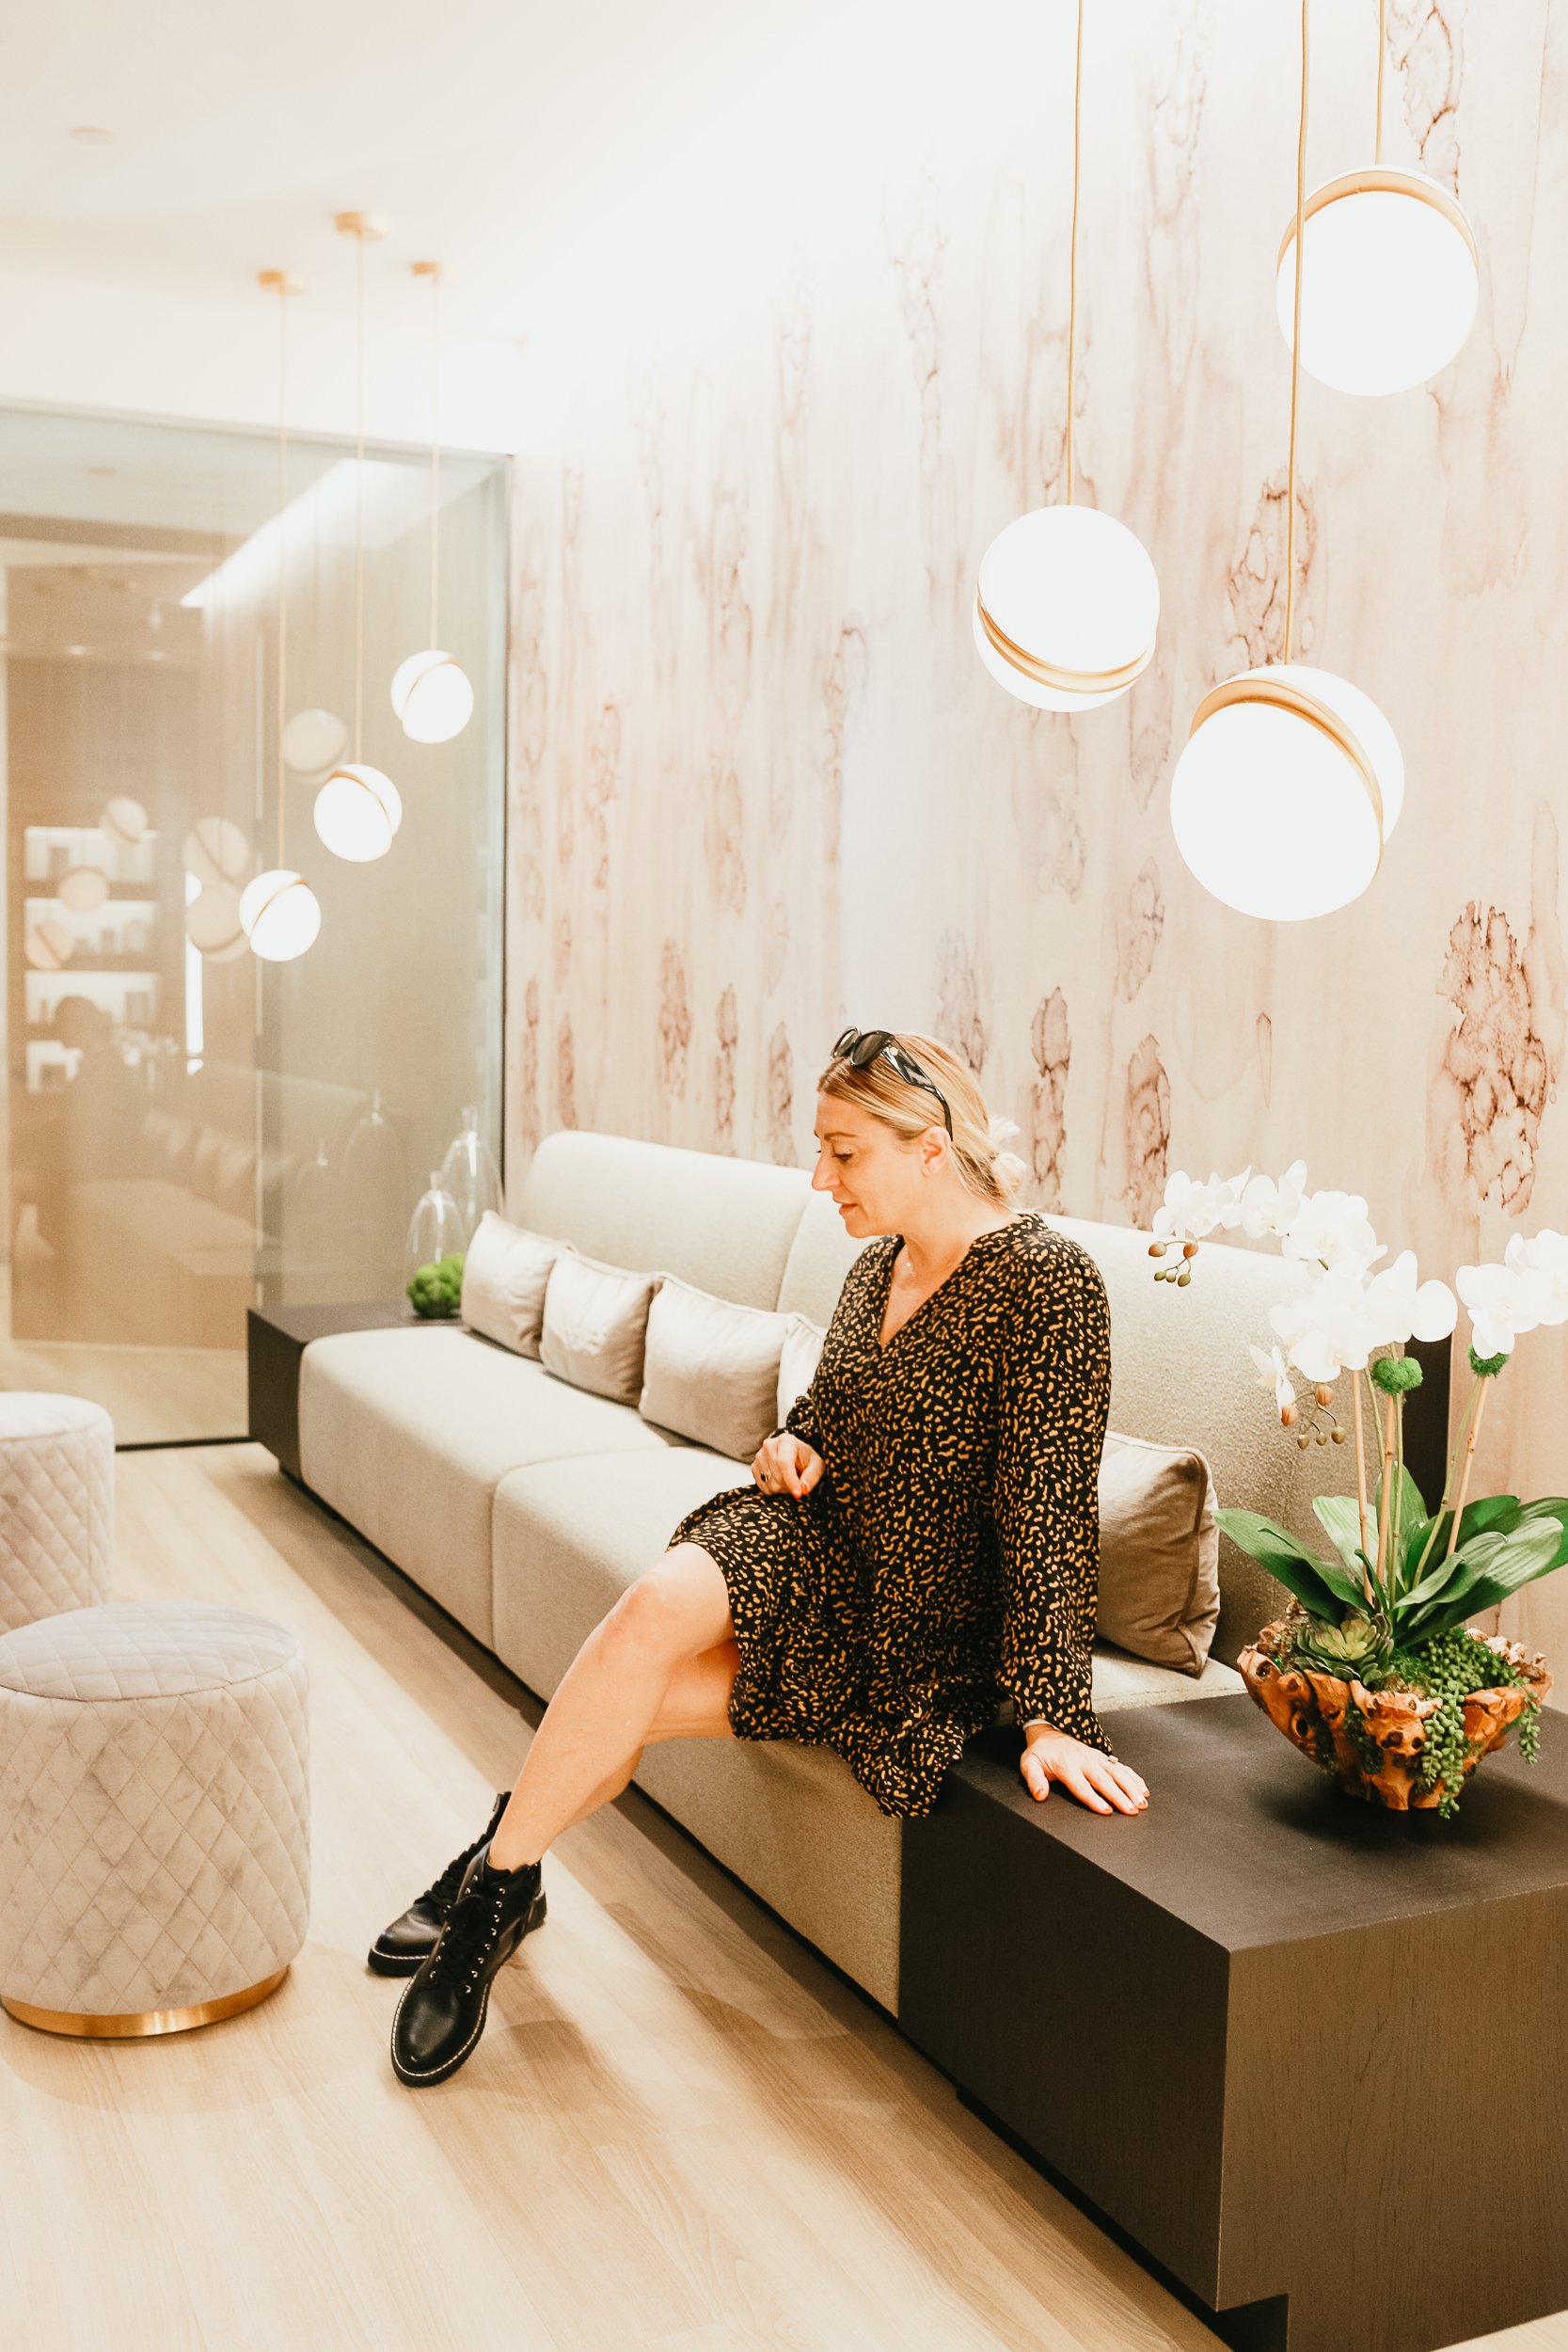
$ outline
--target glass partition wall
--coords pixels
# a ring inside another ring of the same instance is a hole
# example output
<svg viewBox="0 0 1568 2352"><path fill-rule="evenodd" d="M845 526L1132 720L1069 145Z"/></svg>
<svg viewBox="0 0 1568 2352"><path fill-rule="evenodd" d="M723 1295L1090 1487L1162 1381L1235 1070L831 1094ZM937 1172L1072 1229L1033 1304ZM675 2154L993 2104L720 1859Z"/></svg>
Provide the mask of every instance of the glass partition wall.
<svg viewBox="0 0 1568 2352"><path fill-rule="evenodd" d="M246 434L0 410L0 806L4 807L7 1085L0 1152L0 1387L61 1390L103 1402L125 1444L244 1434L245 1309L253 1304L397 1298L409 1216L471 1105L483 1140L499 1151L505 517L505 462L443 455L440 473L440 640L473 683L474 713L453 740L434 745L406 739L388 701L393 670L430 635L429 452L376 449L362 469L341 445L292 439L288 504L279 526L277 442ZM394 781L403 818L387 855L352 865L325 847L312 821L321 769L339 744ZM282 862L301 873L321 903L321 934L297 961L263 963L226 916L247 879ZM277 591L280 550L287 566L286 719L279 860ZM356 528L363 501L363 712L356 731Z"/></svg>

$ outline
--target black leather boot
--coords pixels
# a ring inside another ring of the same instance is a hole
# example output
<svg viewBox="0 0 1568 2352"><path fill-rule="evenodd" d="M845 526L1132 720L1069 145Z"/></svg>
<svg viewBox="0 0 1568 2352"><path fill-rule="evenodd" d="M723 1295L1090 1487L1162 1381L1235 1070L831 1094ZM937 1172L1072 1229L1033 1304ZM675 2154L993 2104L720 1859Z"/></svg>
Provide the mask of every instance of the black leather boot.
<svg viewBox="0 0 1568 2352"><path fill-rule="evenodd" d="M436 2085L454 2073L476 2046L484 2026L492 1979L517 1949L524 1935L544 1919L546 1908L540 1862L501 1872L487 1868L487 1843L471 1860L433 1953L425 1960L400 1999L391 2031L391 2058L398 2078L411 2086Z"/></svg>
<svg viewBox="0 0 1568 2352"><path fill-rule="evenodd" d="M373 1972L391 1977L412 1976L432 1950L448 1915L467 1865L494 1835L510 1798L510 1790L499 1793L486 1829L451 1862L436 1880L401 1915L383 1930L367 1955L368 1965Z"/></svg>

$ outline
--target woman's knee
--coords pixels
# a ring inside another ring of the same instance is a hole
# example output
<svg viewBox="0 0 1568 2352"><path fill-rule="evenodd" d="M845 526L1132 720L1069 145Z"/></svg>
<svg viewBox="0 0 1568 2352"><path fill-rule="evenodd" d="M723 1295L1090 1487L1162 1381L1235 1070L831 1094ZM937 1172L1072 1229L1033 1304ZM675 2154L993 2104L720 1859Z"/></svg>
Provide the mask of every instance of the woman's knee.
<svg viewBox="0 0 1568 2352"><path fill-rule="evenodd" d="M601 1629L610 1643L673 1663L714 1647L734 1634L725 1581L716 1563L699 1546L679 1545L667 1551L623 1593L605 1619Z"/></svg>

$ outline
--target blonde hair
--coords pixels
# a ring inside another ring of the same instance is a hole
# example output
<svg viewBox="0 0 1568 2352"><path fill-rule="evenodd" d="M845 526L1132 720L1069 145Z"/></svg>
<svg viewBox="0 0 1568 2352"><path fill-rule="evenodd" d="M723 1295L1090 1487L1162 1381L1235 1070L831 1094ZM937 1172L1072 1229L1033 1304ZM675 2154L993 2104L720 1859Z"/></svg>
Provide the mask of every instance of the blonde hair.
<svg viewBox="0 0 1568 2352"><path fill-rule="evenodd" d="M989 1113L974 1075L951 1051L935 1039L917 1032L890 1032L891 1040L905 1050L941 1090L951 1113L953 1163L965 1188L993 1206L1011 1207L1028 1170L1019 1155L999 1147L1019 1131L1016 1122ZM855 1104L906 1141L912 1141L933 1123L943 1124L941 1106L932 1093L903 1079L880 1052L865 1068L857 1068L845 1057L834 1056L816 1082L819 1093Z"/></svg>

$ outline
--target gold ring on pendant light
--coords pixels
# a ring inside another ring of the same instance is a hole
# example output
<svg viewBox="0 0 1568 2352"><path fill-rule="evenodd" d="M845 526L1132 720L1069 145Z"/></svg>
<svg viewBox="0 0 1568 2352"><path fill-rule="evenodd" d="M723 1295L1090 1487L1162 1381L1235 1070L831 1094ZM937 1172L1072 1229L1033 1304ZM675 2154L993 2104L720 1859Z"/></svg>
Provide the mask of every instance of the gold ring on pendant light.
<svg viewBox="0 0 1568 2352"><path fill-rule="evenodd" d="M1088 694L1116 692L1130 685L1146 671L1152 658L1153 641L1135 659L1114 669L1098 672L1085 672L1066 668L1031 654L1005 633L990 615L977 591L974 611L989 643L1004 660L1035 682L1059 691Z"/></svg>
<svg viewBox="0 0 1568 2352"><path fill-rule="evenodd" d="M1473 229L1456 199L1445 188L1421 177L1387 167L1373 167L1348 171L1320 185L1306 199L1302 217L1307 221L1339 199L1369 192L1392 193L1427 203L1460 234L1479 269L1479 250ZM1295 221L1292 216L1281 239L1276 264L1276 274L1295 234Z"/></svg>
<svg viewBox="0 0 1568 2352"><path fill-rule="evenodd" d="M1378 858L1373 876L1380 869L1385 844L1384 803L1375 770L1359 739L1335 709L1291 682L1265 675L1236 675L1218 684L1199 702L1190 725L1189 738L1196 735L1206 721L1223 708L1254 705L1286 711L1319 728L1339 750L1359 775L1373 815L1378 839Z"/></svg>

